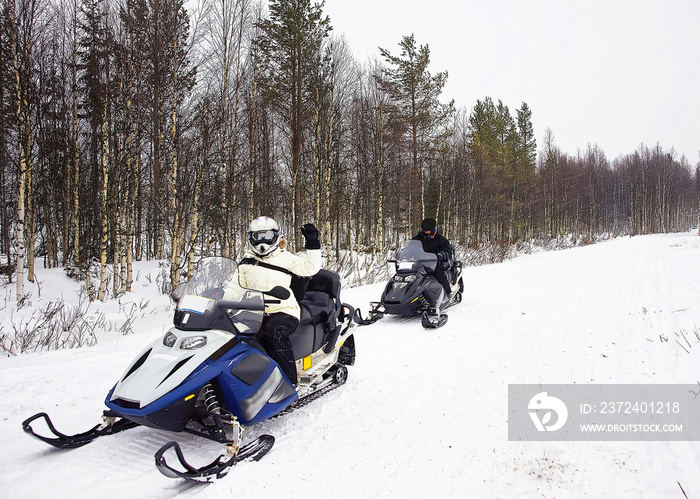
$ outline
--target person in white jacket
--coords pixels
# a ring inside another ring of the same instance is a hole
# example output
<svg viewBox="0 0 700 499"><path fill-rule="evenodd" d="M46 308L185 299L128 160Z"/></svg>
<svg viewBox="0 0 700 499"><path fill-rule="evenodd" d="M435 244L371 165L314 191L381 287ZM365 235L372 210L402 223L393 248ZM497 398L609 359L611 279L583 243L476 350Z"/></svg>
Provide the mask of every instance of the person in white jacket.
<svg viewBox="0 0 700 499"><path fill-rule="evenodd" d="M290 296L277 303L266 303L264 320L256 337L267 352L280 366L285 375L293 384L297 384L297 373L290 337L298 325L300 316L300 307L291 289L292 276L307 277L315 275L320 269L322 261L318 231L313 224L305 224L301 229L306 241L305 247L306 253L305 258L286 251L286 241L280 237L280 229L276 221L270 217L262 216L255 219L250 223L247 243L248 249L239 265L239 284L245 288L268 291L278 285L290 290Z"/></svg>

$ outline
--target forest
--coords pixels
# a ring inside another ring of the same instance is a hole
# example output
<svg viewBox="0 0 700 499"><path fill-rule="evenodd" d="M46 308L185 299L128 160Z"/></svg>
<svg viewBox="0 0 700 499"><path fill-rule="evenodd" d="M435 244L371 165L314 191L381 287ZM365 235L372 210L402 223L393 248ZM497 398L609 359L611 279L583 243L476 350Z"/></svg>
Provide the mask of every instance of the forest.
<svg viewBox="0 0 700 499"><path fill-rule="evenodd" d="M589 144L572 155L560 150L550 129L538 141L531 122L533 110L524 102L509 105L490 95L461 107L440 97L449 72L431 69L429 44L408 34L370 61L357 61L343 37L336 35L322 5L308 0L203 0L185 5L182 0L0 0L0 262L5 279L16 283L18 300L24 296L23 279L33 281L37 264L47 267L64 266L72 277L85 281L91 299L105 299L108 281L114 294L131 290L133 260L156 259L167 261L171 286L180 283L200 255L242 256L249 220L263 214L278 219L294 250L302 248L298 227L309 221L318 225L330 268L349 250L381 259L402 240L413 234L425 216L436 217L441 231L456 244L475 249L486 243L506 246L535 238L594 237L600 234L628 235L689 230L699 223L700 165L659 146L643 146L611 161L598 146Z"/></svg>

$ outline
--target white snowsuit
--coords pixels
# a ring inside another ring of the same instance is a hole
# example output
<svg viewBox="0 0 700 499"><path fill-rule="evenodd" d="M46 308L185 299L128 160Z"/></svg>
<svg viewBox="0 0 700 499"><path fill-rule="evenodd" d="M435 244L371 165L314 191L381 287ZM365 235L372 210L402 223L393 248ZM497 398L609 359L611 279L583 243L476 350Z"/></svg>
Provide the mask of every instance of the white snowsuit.
<svg viewBox="0 0 700 499"><path fill-rule="evenodd" d="M246 288L264 291L268 291L277 286L282 286L290 290L290 297L278 303L267 303L265 311L266 315L281 312L292 316L299 320L300 316L300 308L298 303L290 289L291 275L276 270L253 265L245 264L239 266L239 279L240 285ZM252 258L258 261L287 269L294 274L301 277L313 276L320 270L322 261L321 249L306 249L306 259L286 251L283 247L278 247L268 255L261 257L251 252L246 252L243 258Z"/></svg>

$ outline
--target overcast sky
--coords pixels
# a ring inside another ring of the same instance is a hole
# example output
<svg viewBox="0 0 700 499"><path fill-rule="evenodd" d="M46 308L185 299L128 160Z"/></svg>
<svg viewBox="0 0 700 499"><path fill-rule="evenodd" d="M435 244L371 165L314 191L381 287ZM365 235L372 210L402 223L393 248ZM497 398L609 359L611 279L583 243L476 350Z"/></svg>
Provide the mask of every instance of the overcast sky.
<svg viewBox="0 0 700 499"><path fill-rule="evenodd" d="M398 44L403 36L414 33L418 45L428 44L431 52L430 73L448 70L449 78L443 93L444 100L454 99L457 107L471 109L477 100L489 95L496 103L500 98L513 114L525 101L533 112L533 123L539 151L547 126L553 131L555 141L562 151L574 155L589 144L598 144L610 160L635 151L641 143L651 147L658 143L666 150L674 147L679 156L684 153L693 167L700 161L700 0L500 0L326 0L324 11L331 19L335 36L344 35L356 58L362 62L379 56L378 46L387 49L394 55L400 55Z"/></svg>

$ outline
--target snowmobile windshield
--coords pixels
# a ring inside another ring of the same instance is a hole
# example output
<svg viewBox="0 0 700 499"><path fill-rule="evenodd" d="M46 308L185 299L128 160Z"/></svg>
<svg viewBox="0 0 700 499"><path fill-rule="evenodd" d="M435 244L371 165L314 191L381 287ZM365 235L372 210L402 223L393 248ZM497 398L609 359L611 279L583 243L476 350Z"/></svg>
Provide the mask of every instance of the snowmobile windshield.
<svg viewBox="0 0 700 499"><path fill-rule="evenodd" d="M177 287L171 296L178 302L178 310L206 316L207 312L214 311L218 305L225 309L234 326L238 332L244 333L248 332L255 333L259 328L264 316L264 300L262 291L248 289L241 286L239 282L239 275L237 263L232 259L221 257L208 257L202 259L197 265L190 281Z"/></svg>
<svg viewBox="0 0 700 499"><path fill-rule="evenodd" d="M421 268L425 268L426 271L430 272L434 271L437 265L437 254L425 252L421 241L417 240L411 240L408 245L399 251L396 258L396 267L399 272L415 272Z"/></svg>

